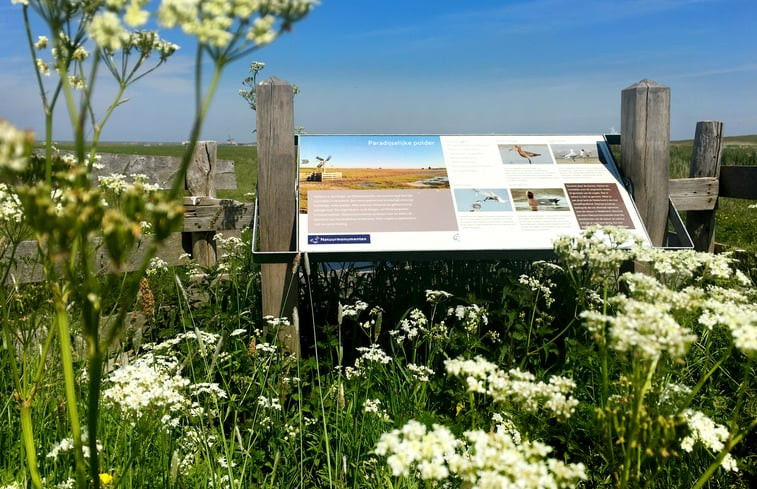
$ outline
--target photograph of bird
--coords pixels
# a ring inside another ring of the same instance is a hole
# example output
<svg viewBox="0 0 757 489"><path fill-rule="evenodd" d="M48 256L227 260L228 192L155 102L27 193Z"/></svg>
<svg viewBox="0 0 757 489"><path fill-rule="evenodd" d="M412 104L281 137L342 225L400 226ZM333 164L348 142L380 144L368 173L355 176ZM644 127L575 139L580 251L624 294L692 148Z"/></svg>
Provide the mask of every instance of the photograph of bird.
<svg viewBox="0 0 757 489"><path fill-rule="evenodd" d="M520 156L527 159L530 165L531 164L532 164L531 158L536 157L542 155L540 153L536 153L524 150L520 145L514 145L514 149L517 151Z"/></svg>
<svg viewBox="0 0 757 489"><path fill-rule="evenodd" d="M588 158L590 155L583 149L581 149L579 155L582 158Z"/></svg>
<svg viewBox="0 0 757 489"><path fill-rule="evenodd" d="M557 198L546 198L544 199L539 199L539 203L544 204L550 204L554 207L557 207L561 199Z"/></svg>
<svg viewBox="0 0 757 489"><path fill-rule="evenodd" d="M484 197L484 202L489 201L494 201L502 203L508 202L505 199L493 192L488 191L484 191L476 189L472 189L477 193Z"/></svg>
<svg viewBox="0 0 757 489"><path fill-rule="evenodd" d="M530 207L532 211L538 211L539 203L535 198L535 196L533 192L529 190L526 194L527 196L527 202Z"/></svg>
<svg viewBox="0 0 757 489"><path fill-rule="evenodd" d="M569 159L574 160L579 156L571 147L570 151L563 156L564 159Z"/></svg>

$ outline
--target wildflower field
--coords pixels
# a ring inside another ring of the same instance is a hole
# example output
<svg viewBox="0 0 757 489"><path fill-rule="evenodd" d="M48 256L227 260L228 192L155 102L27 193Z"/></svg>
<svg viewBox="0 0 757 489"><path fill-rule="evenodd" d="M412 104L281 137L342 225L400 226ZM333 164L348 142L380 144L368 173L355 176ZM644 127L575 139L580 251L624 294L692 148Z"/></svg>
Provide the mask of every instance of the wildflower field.
<svg viewBox="0 0 757 489"><path fill-rule="evenodd" d="M261 315L259 266L253 261L249 231L240 238L215 236L223 258L211 268L201 268L188 257L182 266L169 267L156 256L157 246L181 223L183 178L223 68L288 32L316 3L306 0L208 2L164 0L148 9L143 1L12 0L26 29L46 124L40 153L33 152L36 136L0 119L0 488L183 488L314 487L587 488L754 487L757 396L753 382L757 349L757 306L753 267L730 256L652 249L633 242L621 228L591 228L582 235L557 239L553 261L377 263L361 268L300 260L298 308L285 318ZM182 158L183 165L172 188L159 190L142 175L111 175L91 185L103 126L129 86L170 60L176 46L144 28L149 18L162 29L178 29L197 38L197 111ZM44 272L44 281L29 284L17 277L14 265L19 242L30 238L37 242L37 254L28 260ZM70 154L58 153L52 142L53 113L58 105L69 114L75 137ZM97 111L92 89L98 68L114 77L119 88L111 104ZM293 327L302 333L302 356L291 355L278 341L280 329ZM136 245L146 249L137 270L125 272L126 258ZM31 15L49 28L47 35L32 32ZM96 250L107 250L107 264L95 262ZM213 70L207 83L200 83L202 70Z"/></svg>

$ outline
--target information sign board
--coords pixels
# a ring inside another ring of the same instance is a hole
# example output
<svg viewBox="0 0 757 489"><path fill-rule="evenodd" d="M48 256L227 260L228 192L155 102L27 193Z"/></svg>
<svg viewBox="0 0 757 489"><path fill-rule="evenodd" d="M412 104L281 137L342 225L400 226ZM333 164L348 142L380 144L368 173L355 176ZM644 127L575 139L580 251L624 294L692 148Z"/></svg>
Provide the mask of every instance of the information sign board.
<svg viewBox="0 0 757 489"><path fill-rule="evenodd" d="M298 137L299 181L299 208L298 239L299 251L314 253L336 253L513 250L551 250L554 238L567 234L575 234L592 225L612 225L625 228L650 242L631 197L615 177L617 170L604 154L610 155L603 136L421 135L306 135Z"/></svg>

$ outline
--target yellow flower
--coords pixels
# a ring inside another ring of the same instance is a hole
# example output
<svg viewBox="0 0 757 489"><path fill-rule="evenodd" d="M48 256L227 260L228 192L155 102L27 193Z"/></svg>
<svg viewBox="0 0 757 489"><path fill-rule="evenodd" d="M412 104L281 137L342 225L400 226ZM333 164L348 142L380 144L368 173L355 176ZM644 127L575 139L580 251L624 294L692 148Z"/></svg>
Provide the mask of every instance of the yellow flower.
<svg viewBox="0 0 757 489"><path fill-rule="evenodd" d="M113 481L113 477L111 474L107 473L100 473L99 476L100 482L104 485L108 485Z"/></svg>

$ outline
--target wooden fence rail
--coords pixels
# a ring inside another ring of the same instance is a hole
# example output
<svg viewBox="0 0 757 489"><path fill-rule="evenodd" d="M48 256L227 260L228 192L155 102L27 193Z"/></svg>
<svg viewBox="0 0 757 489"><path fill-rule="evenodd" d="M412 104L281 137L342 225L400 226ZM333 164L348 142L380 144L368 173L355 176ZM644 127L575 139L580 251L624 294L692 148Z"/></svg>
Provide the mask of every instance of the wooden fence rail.
<svg viewBox="0 0 757 489"><path fill-rule="evenodd" d="M182 255L187 254L200 266L211 267L217 259L214 236L218 231L228 235L237 234L245 228L252 227L254 214L254 204L215 198L215 189L236 189L233 161L216 159L216 142L198 142L192 164L188 171L185 188L194 196L184 198L184 221L182 230L174 233L162 244L156 255L170 266L182 264ZM156 183L162 188L169 187L177 174L181 157L103 154L98 162L103 166L95 173L93 183L99 175L124 174L146 174L150 183ZM25 241L18 244L11 267L9 280L18 283L34 283L44 279L43 271L36 261L39 244L35 241ZM136 245L125 267L127 271L135 270L142 260L150 238L146 236L142 242ZM109 260L104 247L96 246L95 264L101 272L107 272L109 265Z"/></svg>

